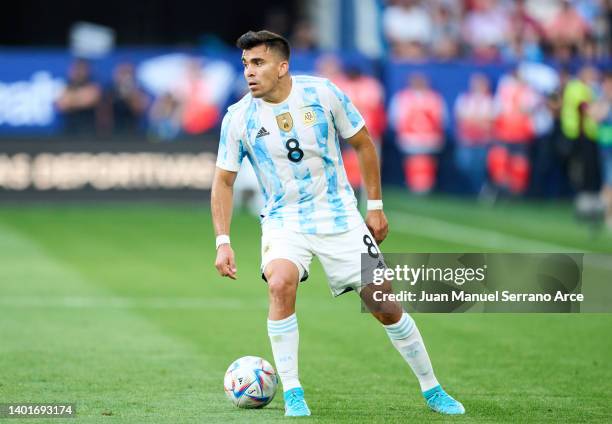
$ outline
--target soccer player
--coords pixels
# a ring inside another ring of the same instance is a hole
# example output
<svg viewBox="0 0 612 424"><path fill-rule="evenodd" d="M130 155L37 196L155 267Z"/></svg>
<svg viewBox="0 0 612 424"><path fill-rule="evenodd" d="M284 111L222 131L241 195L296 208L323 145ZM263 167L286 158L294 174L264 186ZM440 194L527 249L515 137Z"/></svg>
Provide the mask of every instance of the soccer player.
<svg viewBox="0 0 612 424"><path fill-rule="evenodd" d="M253 166L266 201L260 215L262 227L262 277L267 281L269 297L268 332L276 367L283 386L286 416L306 416L310 414L298 376L298 328L295 310L296 295L299 282L306 280L313 255L318 256L326 273L332 293L337 296L352 290L357 291L387 332L392 342L416 375L427 404L435 411L446 414L463 414L464 407L444 391L437 380L417 326L411 317L395 301L372 306L373 285L361 285L361 253L367 254L378 262L382 257L378 245L387 235L387 220L382 210L379 164L376 151L361 116L346 95L328 80L309 76L292 76L289 72L290 46L284 38L268 31L250 31L238 38L237 45L241 50L245 76L250 92L229 108L223 120L211 201L217 248L216 267L221 276L237 279L237 269L229 235L232 207L232 187L243 158L247 157ZM349 142L356 151L369 201L365 223L358 211L355 198L342 164L339 136Z"/></svg>

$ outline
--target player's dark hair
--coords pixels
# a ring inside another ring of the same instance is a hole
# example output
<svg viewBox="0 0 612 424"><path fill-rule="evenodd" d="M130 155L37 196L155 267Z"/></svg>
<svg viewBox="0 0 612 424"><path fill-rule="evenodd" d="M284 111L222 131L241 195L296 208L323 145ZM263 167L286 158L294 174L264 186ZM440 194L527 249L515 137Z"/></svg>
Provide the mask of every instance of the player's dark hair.
<svg viewBox="0 0 612 424"><path fill-rule="evenodd" d="M263 44L268 48L273 50L279 53L284 60L289 60L290 56L290 49L289 42L282 36L266 30L259 31L249 31L237 39L236 46L243 50L248 50Z"/></svg>

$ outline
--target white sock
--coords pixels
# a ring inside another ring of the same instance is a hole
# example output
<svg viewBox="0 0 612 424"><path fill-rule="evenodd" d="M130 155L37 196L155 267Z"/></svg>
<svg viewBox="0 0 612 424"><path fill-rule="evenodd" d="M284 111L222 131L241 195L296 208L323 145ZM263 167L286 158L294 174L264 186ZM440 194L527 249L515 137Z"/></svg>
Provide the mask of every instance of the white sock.
<svg viewBox="0 0 612 424"><path fill-rule="evenodd" d="M281 320L267 320L268 333L271 343L272 350L278 374L282 383L284 391L301 386L298 377L298 352L299 336L297 320L295 313L290 316Z"/></svg>
<svg viewBox="0 0 612 424"><path fill-rule="evenodd" d="M405 312L397 323L389 325L383 325L390 338L392 343L409 365L417 378L423 392L439 385L433 371L431 363L420 333L413 319Z"/></svg>

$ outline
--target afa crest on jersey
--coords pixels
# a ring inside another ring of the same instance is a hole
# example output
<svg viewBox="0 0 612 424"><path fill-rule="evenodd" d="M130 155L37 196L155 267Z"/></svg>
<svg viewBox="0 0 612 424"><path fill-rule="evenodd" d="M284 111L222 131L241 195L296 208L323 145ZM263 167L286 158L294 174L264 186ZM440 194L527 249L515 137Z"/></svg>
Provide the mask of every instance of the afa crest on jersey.
<svg viewBox="0 0 612 424"><path fill-rule="evenodd" d="M316 114L313 109L309 107L310 108L305 108L301 111L303 123L305 127L309 127L317 122L317 119Z"/></svg>

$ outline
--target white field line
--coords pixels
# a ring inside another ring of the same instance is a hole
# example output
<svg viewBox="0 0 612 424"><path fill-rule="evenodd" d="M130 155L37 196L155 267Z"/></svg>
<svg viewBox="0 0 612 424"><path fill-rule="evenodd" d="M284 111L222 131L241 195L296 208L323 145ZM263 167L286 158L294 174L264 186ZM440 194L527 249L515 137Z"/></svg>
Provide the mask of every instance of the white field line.
<svg viewBox="0 0 612 424"><path fill-rule="evenodd" d="M499 231L479 228L467 225L454 223L434 218L417 215L401 211L390 210L387 215L392 224L390 231L397 232L408 235L417 235L437 240L456 243L462 245L476 246L494 249L504 252L529 253L590 253L584 257L584 264L612 271L612 256L608 254L593 253L583 248L547 242L509 234Z"/></svg>
<svg viewBox="0 0 612 424"><path fill-rule="evenodd" d="M449 242L453 242L462 245L470 245L496 249L508 252L535 253L535 252L550 253L560 252L565 253L575 253L584 252L583 248L546 242L534 239L517 236L494 230L484 229L468 225L452 223L443 220L397 211L391 211L386 214L394 225L389 230L407 234L412 234Z"/></svg>

